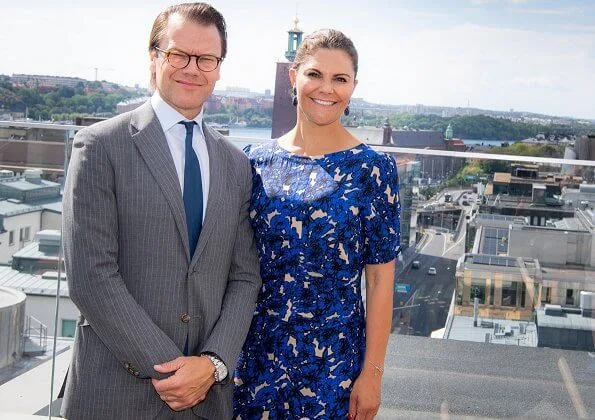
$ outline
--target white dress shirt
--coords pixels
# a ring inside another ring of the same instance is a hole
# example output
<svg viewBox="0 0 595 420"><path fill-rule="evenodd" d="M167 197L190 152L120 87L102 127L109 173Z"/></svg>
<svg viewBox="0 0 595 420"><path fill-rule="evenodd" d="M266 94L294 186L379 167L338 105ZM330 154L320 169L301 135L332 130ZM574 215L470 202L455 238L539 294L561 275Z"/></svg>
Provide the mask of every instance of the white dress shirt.
<svg viewBox="0 0 595 420"><path fill-rule="evenodd" d="M178 122L183 121L190 121L163 100L156 90L151 99L151 104L160 123L166 138L180 183L180 187L183 195L185 156L185 145L186 127ZM208 150L202 129L203 112L201 111L193 120L197 123L194 127L192 144L199 161L202 181L203 201L203 223L206 212L210 181L210 170Z"/></svg>

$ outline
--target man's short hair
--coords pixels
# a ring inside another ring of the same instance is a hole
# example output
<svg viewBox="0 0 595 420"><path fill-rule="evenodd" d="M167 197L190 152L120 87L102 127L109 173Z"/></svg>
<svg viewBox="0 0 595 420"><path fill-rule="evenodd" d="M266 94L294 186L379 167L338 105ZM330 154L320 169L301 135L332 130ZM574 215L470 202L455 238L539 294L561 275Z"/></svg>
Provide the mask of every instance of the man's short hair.
<svg viewBox="0 0 595 420"><path fill-rule="evenodd" d="M200 2L194 3L184 3L171 6L166 9L159 14L154 21L150 35L149 44L149 52L152 52L159 45L167 30L169 18L172 14L178 14L187 19L195 23L206 26L214 25L217 29L219 33L221 41L221 58L225 58L227 51L227 36L225 20L221 13L209 4ZM155 88L155 72L151 73L151 86Z"/></svg>

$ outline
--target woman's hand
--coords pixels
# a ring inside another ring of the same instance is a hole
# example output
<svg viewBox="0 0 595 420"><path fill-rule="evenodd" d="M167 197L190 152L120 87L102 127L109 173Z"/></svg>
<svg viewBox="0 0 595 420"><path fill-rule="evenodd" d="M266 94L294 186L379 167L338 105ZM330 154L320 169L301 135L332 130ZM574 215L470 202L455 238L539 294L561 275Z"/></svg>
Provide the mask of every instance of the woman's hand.
<svg viewBox="0 0 595 420"><path fill-rule="evenodd" d="M382 377L376 369L371 366L365 366L357 379L351 392L349 410L349 420L372 420L379 410L381 401L381 385Z"/></svg>

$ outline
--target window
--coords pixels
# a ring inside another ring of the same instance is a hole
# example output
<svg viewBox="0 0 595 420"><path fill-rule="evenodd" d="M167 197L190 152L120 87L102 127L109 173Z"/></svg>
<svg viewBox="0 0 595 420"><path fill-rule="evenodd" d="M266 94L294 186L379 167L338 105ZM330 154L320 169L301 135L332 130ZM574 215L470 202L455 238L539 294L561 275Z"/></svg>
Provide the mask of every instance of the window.
<svg viewBox="0 0 595 420"><path fill-rule="evenodd" d="M20 241L22 242L29 241L30 231L30 227L20 228Z"/></svg>
<svg viewBox="0 0 595 420"><path fill-rule="evenodd" d="M520 285L521 285L521 296L520 307L525 308L530 308L532 309L533 302L531 298L530 297L528 303L527 300L527 289L526 285L523 281ZM531 284L530 287L534 287Z"/></svg>
<svg viewBox="0 0 595 420"><path fill-rule="evenodd" d="M76 322L76 320L64 319L62 319L62 323L61 336L64 337L68 337L73 338L75 334Z"/></svg>
<svg viewBox="0 0 595 420"><path fill-rule="evenodd" d="M517 306L517 282L502 282L502 306L515 307Z"/></svg>
<svg viewBox="0 0 595 420"><path fill-rule="evenodd" d="M478 298L479 302L478 303L483 305L486 303L485 299L486 291L485 280L473 280L471 287L470 294L470 303L473 304L474 302L474 298Z"/></svg>
<svg viewBox="0 0 595 420"><path fill-rule="evenodd" d="M567 289L566 292L566 305L574 305L573 289Z"/></svg>
<svg viewBox="0 0 595 420"><path fill-rule="evenodd" d="M544 287L542 293L541 303L551 303L551 296L552 288L550 287Z"/></svg>
<svg viewBox="0 0 595 420"><path fill-rule="evenodd" d="M14 231L10 231L9 234L9 246L15 245L14 244Z"/></svg>

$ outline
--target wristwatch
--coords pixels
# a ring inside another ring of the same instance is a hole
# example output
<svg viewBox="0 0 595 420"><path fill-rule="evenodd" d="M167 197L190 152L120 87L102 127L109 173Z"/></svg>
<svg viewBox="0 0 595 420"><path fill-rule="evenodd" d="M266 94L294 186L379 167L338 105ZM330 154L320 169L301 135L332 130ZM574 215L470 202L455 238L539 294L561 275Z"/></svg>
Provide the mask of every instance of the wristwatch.
<svg viewBox="0 0 595 420"><path fill-rule="evenodd" d="M219 357L212 353L203 353L200 355L206 357L213 363L215 367L214 378L216 383L220 383L226 378L228 374L228 370L225 364Z"/></svg>

